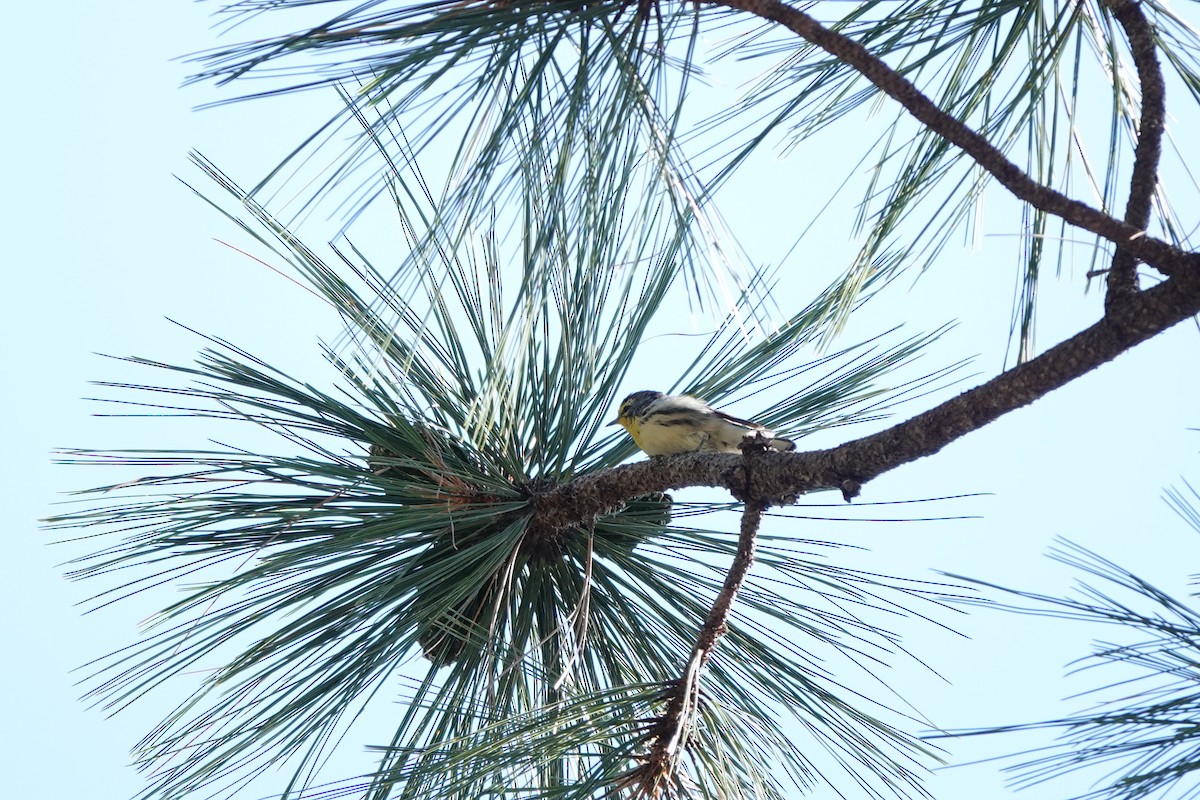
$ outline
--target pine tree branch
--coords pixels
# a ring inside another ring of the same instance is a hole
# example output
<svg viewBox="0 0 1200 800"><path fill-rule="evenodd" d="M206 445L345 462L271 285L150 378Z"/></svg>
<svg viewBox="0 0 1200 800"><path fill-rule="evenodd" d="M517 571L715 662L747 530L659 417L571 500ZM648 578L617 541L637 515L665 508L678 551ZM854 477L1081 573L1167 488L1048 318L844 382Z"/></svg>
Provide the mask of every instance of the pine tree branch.
<svg viewBox="0 0 1200 800"><path fill-rule="evenodd" d="M767 453L755 463L753 496L773 505L792 503L799 494L837 488L849 497L856 494L858 486L895 468L940 451L943 447L1085 374L1178 323L1200 313L1200 274L1185 274L1134 295L1095 324L1041 354L952 399L883 431L825 450L795 453ZM667 458L655 458L583 476L535 496L530 502L540 523L561 530L584 524L598 514L612 513L628 499L654 492L693 486L719 486L743 496L747 486L744 457L735 454L691 453Z"/></svg>
<svg viewBox="0 0 1200 800"><path fill-rule="evenodd" d="M1161 141L1165 126L1165 85L1158 60L1153 29L1138 3L1131 0L1108 0L1108 6L1126 34L1141 86L1141 109L1134 163L1125 216L1125 223L1144 230L1148 227L1157 181L1158 166L1161 154ZM1117 246L1107 278L1106 308L1110 309L1117 303L1122 302L1138 290L1136 255L1125 246Z"/></svg>
<svg viewBox="0 0 1200 800"><path fill-rule="evenodd" d="M717 5L747 12L782 25L855 69L883 92L897 101L921 123L962 150L1018 198L1043 211L1110 241L1167 276L1200 269L1200 256L1183 251L1162 240L1146 235L1144 228L1115 218L1035 181L983 136L941 109L913 84L856 41L824 26L807 14L779 0L712 0Z"/></svg>
<svg viewBox="0 0 1200 800"><path fill-rule="evenodd" d="M653 724L651 749L643 764L631 775L628 783L637 786L640 796L659 797L677 778L676 770L690 738L699 708L701 672L726 631L733 603L753 563L758 530L769 503L757 498L747 498L743 510L737 551L723 584L698 635L683 676L671 684L666 695L667 706L664 712ZM744 461L748 485L752 480L748 470L765 461L743 444Z"/></svg>

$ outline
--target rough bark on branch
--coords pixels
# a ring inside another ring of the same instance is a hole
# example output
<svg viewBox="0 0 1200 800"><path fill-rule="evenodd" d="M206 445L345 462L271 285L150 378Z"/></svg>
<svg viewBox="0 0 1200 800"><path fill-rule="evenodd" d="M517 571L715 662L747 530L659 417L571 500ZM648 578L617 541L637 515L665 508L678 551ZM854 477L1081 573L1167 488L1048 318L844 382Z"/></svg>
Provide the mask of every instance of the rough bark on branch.
<svg viewBox="0 0 1200 800"><path fill-rule="evenodd" d="M1157 56L1153 29L1138 3L1128 0L1108 0L1108 6L1125 32L1137 70L1141 89L1141 111L1137 134L1135 157L1125 215L1125 223L1144 230L1148 227L1157 180L1162 138L1165 127L1165 85ZM1111 310L1138 290L1136 255L1126 247L1117 246L1107 278L1106 309Z"/></svg>
<svg viewBox="0 0 1200 800"><path fill-rule="evenodd" d="M1100 321L1034 358L938 406L883 431L826 450L792 453L769 453L755 461L754 496L770 504L786 504L805 492L829 489L847 490L904 464L935 453L956 440L1074 380L1133 347L1200 312L1200 276L1183 275L1136 294ZM693 486L722 486L738 494L746 489L745 460L742 455L698 452L643 461L584 476L535 496L530 502L540 524L563 529L584 524L598 514L613 512L627 499L653 492Z"/></svg>

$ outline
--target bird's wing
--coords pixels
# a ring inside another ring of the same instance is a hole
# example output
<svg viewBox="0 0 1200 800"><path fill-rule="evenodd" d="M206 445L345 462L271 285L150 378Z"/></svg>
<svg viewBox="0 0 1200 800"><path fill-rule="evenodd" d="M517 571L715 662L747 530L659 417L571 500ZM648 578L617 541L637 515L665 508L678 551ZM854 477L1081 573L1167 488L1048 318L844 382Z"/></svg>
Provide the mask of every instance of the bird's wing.
<svg viewBox="0 0 1200 800"><path fill-rule="evenodd" d="M712 411L720 418L727 422L754 430L767 430L766 427L760 424L739 418L733 416L715 409Z"/></svg>

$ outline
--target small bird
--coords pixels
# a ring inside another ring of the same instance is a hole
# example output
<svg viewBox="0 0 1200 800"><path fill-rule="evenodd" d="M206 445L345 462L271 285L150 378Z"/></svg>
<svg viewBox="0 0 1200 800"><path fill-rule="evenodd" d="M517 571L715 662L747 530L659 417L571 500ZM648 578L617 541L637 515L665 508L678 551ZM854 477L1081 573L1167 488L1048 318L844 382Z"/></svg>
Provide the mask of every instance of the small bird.
<svg viewBox="0 0 1200 800"><path fill-rule="evenodd" d="M620 405L618 418L609 424L620 424L630 433L638 447L651 456L662 456L694 451L739 452L738 446L745 438L760 434L767 440L766 445L781 451L795 450L794 441L775 436L773 431L759 424L731 416L713 408L697 398L685 395L668 395L655 391L637 391L625 398Z"/></svg>

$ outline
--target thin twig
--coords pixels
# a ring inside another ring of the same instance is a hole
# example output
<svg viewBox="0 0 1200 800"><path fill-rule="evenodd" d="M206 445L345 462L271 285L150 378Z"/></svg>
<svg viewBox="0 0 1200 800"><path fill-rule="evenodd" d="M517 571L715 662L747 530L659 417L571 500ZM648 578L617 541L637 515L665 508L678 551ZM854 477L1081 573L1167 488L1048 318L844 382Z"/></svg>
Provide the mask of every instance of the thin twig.
<svg viewBox="0 0 1200 800"><path fill-rule="evenodd" d="M691 735L699 708L701 673L726 630L733 603L753 563L758 530L769 503L756 498L747 498L743 511L737 552L719 592L699 633L682 677L671 685L667 697L667 708L654 724L652 745L649 754L633 776L640 796L657 798L680 778L676 772Z"/></svg>
<svg viewBox="0 0 1200 800"><path fill-rule="evenodd" d="M1108 0L1107 4L1125 32L1138 74L1141 91L1141 108L1134 163L1124 222L1143 231L1148 228L1158 177L1158 167L1165 124L1165 86L1157 55L1153 28L1138 3L1131 0ZM1112 308L1115 303L1122 302L1138 290L1137 271L1137 256L1126 246L1118 245L1107 278L1106 309Z"/></svg>

